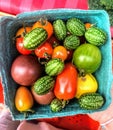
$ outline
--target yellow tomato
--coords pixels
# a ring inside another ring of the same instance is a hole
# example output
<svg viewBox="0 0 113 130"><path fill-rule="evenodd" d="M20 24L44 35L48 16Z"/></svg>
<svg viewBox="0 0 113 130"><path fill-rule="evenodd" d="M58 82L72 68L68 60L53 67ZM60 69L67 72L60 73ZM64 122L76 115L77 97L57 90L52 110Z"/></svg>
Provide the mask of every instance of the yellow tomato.
<svg viewBox="0 0 113 130"><path fill-rule="evenodd" d="M91 74L87 74L83 77L78 77L77 82L77 91L75 97L78 98L82 95L86 93L95 92L97 91L98 87L98 83L95 77Z"/></svg>

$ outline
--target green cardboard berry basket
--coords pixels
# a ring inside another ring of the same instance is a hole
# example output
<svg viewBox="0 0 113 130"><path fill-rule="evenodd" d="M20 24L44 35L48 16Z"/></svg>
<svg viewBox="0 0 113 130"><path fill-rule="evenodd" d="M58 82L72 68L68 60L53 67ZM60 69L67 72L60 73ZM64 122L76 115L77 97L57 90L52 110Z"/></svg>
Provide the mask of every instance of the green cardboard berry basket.
<svg viewBox="0 0 113 130"><path fill-rule="evenodd" d="M13 36L14 38L16 32L23 24L24 23L26 25L30 25L37 21L38 19L42 17L46 17L51 22L57 19L62 19L65 21L70 18L75 17L80 18L83 22L87 22L96 23L97 26L104 30L107 34L107 39L106 43L102 46L100 47L102 54L102 62L101 66L95 74L99 84L99 87L98 92L103 95L105 99L105 103L104 104L100 109L96 110L85 110L81 109L76 101L76 99L70 102L62 111L58 112L55 113L50 110L49 105L45 106L41 105L35 105L33 108L34 111L35 109L35 113L29 115L26 119L27 120L35 119L40 118L45 118L60 117L78 114L83 114L97 112L102 111L108 108L111 102L111 97L112 77L112 57L111 40L110 27L109 18L107 12L106 12L102 10L87 10L65 9L52 9L48 10L43 10L39 11L27 12L17 15L16 18L10 17L2 17L0 20L0 70L2 79L2 83L4 88L4 92L5 104L9 107L13 120L24 120L25 118L23 114L17 111L14 105L14 98L17 87L17 84L13 81L11 77L10 70L12 62L16 57L18 53L15 48L15 44L13 42Z"/></svg>

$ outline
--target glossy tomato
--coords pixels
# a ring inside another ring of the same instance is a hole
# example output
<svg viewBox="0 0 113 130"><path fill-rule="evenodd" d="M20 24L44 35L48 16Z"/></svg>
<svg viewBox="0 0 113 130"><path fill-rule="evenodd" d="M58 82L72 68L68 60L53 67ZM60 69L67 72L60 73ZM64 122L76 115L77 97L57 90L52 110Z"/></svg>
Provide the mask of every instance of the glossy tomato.
<svg viewBox="0 0 113 130"><path fill-rule="evenodd" d="M17 89L15 97L15 105L17 110L21 112L27 111L32 108L33 104L34 106L34 101L31 93L27 87L21 86Z"/></svg>
<svg viewBox="0 0 113 130"><path fill-rule="evenodd" d="M11 68L11 75L14 81L19 84L22 85L26 86L30 86L41 76L43 72L43 68L39 62L38 61L37 57L33 55L19 55L13 62Z"/></svg>
<svg viewBox="0 0 113 130"><path fill-rule="evenodd" d="M78 76L77 81L77 91L75 96L76 98L80 98L80 96L86 93L96 92L98 88L98 83L95 77L91 74L87 74L84 76Z"/></svg>
<svg viewBox="0 0 113 130"><path fill-rule="evenodd" d="M35 53L37 57L38 56L40 58L47 58L48 60L49 56L50 58L53 52L53 49L51 44L47 42L43 43L42 45L35 49Z"/></svg>
<svg viewBox="0 0 113 130"><path fill-rule="evenodd" d="M20 53L24 55L32 54L31 53L32 51L25 48L23 42L23 37L20 37L16 39L16 48L18 51Z"/></svg>
<svg viewBox="0 0 113 130"><path fill-rule="evenodd" d="M74 51L72 60L74 65L75 65L80 72L80 74L83 74L84 75L88 73L92 73L94 72L100 67L102 59L102 55L100 49L98 47L88 43L84 43L86 44L82 44Z"/></svg>
<svg viewBox="0 0 113 130"><path fill-rule="evenodd" d="M63 61L67 59L68 55L68 53L65 47L60 45L58 46L56 46L53 51L52 58L59 58L63 60Z"/></svg>
<svg viewBox="0 0 113 130"><path fill-rule="evenodd" d="M78 75L77 71L75 67L72 63L67 63L65 66L64 70L56 77L56 80L54 88L54 93L57 98L60 99L68 100L74 98L76 93L77 87L77 75Z"/></svg>

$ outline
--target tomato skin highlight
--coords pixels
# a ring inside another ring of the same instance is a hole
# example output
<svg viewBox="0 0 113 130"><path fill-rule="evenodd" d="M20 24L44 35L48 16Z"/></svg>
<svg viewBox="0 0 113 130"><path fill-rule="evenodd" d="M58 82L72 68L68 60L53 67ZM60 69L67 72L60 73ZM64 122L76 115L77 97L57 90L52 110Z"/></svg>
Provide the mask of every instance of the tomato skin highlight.
<svg viewBox="0 0 113 130"><path fill-rule="evenodd" d="M27 87L21 86L17 89L15 97L15 105L17 110L21 112L26 111L30 109L31 109L34 104L34 101L32 95L30 91Z"/></svg>
<svg viewBox="0 0 113 130"><path fill-rule="evenodd" d="M68 53L65 47L60 45L58 46L56 46L53 51L52 58L59 58L63 60L63 61L67 59L68 55Z"/></svg>
<svg viewBox="0 0 113 130"><path fill-rule="evenodd" d="M48 58L48 56L51 56L53 52L53 49L51 44L47 42L43 43L42 45L35 49L35 53L37 57L42 58Z"/></svg>
<svg viewBox="0 0 113 130"><path fill-rule="evenodd" d="M65 66L64 70L56 77L56 82L54 88L54 92L55 96L59 99L68 100L74 98L76 93L77 87L77 75L78 75L77 71L75 67L72 63L67 63Z"/></svg>
<svg viewBox="0 0 113 130"><path fill-rule="evenodd" d="M72 59L73 53L75 51L71 50L67 50L67 59L66 60L68 61Z"/></svg>
<svg viewBox="0 0 113 130"><path fill-rule="evenodd" d="M20 37L16 39L16 48L20 54L27 55L32 53L32 51L25 48L23 44L23 37Z"/></svg>

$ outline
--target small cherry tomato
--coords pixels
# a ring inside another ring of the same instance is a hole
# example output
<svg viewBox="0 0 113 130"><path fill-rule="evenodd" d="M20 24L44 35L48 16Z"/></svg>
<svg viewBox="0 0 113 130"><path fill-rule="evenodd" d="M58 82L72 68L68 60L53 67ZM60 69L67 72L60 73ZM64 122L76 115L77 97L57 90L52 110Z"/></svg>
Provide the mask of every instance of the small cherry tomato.
<svg viewBox="0 0 113 130"><path fill-rule="evenodd" d="M52 36L53 32L53 26L48 20L41 18L41 19L33 24L32 29L34 29L38 27L44 28L47 32L48 34L48 39Z"/></svg>
<svg viewBox="0 0 113 130"><path fill-rule="evenodd" d="M24 55L32 54L31 53L32 51L25 48L23 44L23 37L20 37L16 39L16 47L19 53L23 54Z"/></svg>
<svg viewBox="0 0 113 130"><path fill-rule="evenodd" d="M26 110L26 112L33 107L34 103L33 97L30 91L27 87L21 86L17 89L15 97L15 105L17 110L21 112L25 112Z"/></svg>
<svg viewBox="0 0 113 130"><path fill-rule="evenodd" d="M67 55L68 55L66 60L68 61L72 59L73 54L73 50L67 50Z"/></svg>
<svg viewBox="0 0 113 130"><path fill-rule="evenodd" d="M85 24L86 29L88 29L95 25L96 24L93 24L88 22L86 23Z"/></svg>
<svg viewBox="0 0 113 130"><path fill-rule="evenodd" d="M22 27L18 29L16 33L16 37L21 36L22 37L27 33L31 31L32 27L28 26L29 27Z"/></svg>
<svg viewBox="0 0 113 130"><path fill-rule="evenodd" d="M47 42L43 43L42 45L35 49L35 53L37 57L41 58L45 58L46 59L50 58L53 52L53 49L51 44Z"/></svg>
<svg viewBox="0 0 113 130"><path fill-rule="evenodd" d="M86 30L87 29L88 29L93 25L90 23L85 23Z"/></svg>
<svg viewBox="0 0 113 130"><path fill-rule="evenodd" d="M52 46L54 48L60 44L60 43L57 38L53 35L46 41L49 42Z"/></svg>
<svg viewBox="0 0 113 130"><path fill-rule="evenodd" d="M75 67L72 63L67 63L66 65L65 63L65 67L64 69L56 78L56 80L54 88L54 92L55 96L59 99L68 100L74 98L76 93L77 87L77 75L78 75L77 71Z"/></svg>
<svg viewBox="0 0 113 130"><path fill-rule="evenodd" d="M53 58L59 58L63 60L63 61L67 59L68 53L65 47L60 45L56 47L53 49L52 59Z"/></svg>

